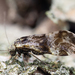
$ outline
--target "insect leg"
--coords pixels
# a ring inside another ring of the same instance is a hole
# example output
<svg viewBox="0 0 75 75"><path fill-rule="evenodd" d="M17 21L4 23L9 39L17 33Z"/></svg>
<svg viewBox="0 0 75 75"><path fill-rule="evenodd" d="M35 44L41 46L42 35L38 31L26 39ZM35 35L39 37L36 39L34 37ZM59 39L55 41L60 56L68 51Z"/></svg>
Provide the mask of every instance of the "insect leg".
<svg viewBox="0 0 75 75"><path fill-rule="evenodd" d="M47 57L43 54L43 57L49 60L51 60L51 59Z"/></svg>
<svg viewBox="0 0 75 75"><path fill-rule="evenodd" d="M27 64L28 62L29 57L24 55L25 54L22 54L25 67L29 65Z"/></svg>
<svg viewBox="0 0 75 75"><path fill-rule="evenodd" d="M33 56L44 64L46 65L46 63L41 60L37 57L31 52L28 53Z"/></svg>

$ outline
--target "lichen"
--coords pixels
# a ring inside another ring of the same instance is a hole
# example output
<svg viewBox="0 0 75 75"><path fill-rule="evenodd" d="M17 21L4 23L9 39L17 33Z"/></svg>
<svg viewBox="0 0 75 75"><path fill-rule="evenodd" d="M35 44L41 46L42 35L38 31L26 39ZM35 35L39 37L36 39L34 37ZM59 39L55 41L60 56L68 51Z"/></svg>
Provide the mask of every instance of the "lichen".
<svg viewBox="0 0 75 75"><path fill-rule="evenodd" d="M0 75L33 75L31 74L38 75L36 74L42 75L40 74L44 75L43 72L46 73L48 73L50 75L71 75L69 74L75 75L75 68L73 67L67 67L64 65L65 64L59 61L55 62L57 61L53 62L54 61L49 62L51 61L48 62L48 58L47 61L43 61L44 63L41 62L37 60L37 59L32 62L33 63L28 63L28 65L25 65L24 62L22 62L14 58L11 59L5 62L0 62ZM41 73L39 72L42 71Z"/></svg>

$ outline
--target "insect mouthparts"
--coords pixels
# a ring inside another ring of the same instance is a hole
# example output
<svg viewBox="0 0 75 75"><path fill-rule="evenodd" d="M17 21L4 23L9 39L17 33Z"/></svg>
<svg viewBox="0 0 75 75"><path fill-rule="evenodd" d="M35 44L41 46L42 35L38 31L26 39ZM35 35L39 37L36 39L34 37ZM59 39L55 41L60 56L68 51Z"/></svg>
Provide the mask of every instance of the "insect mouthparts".
<svg viewBox="0 0 75 75"><path fill-rule="evenodd" d="M15 56L16 54L16 52L14 44L10 46L12 47L9 48L9 53L10 51L11 56Z"/></svg>

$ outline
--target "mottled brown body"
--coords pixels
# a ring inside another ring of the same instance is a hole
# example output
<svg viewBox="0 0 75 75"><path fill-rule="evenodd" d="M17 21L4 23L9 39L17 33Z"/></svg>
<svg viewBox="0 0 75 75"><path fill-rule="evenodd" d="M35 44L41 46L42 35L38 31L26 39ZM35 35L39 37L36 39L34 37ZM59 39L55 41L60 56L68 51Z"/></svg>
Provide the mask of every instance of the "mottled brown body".
<svg viewBox="0 0 75 75"><path fill-rule="evenodd" d="M10 51L11 55L14 55L17 51L19 55L20 54L22 53L26 55L30 52L32 52L37 55L50 54L62 56L67 56L68 55L75 54L75 34L71 33L73 32L65 31L55 31L57 32L50 33L47 35L48 34L43 34L39 35L38 33L38 35L34 35L22 37L18 39L14 42L15 50L14 51Z"/></svg>

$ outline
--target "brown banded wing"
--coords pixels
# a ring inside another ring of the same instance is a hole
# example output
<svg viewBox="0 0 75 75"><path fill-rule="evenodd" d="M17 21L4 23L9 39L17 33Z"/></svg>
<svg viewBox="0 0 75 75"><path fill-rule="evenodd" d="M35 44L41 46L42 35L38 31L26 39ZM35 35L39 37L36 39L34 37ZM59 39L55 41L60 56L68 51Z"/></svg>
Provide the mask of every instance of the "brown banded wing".
<svg viewBox="0 0 75 75"><path fill-rule="evenodd" d="M42 35L37 34L39 35L34 35L22 37L16 40L14 44L16 48L16 50L20 53L27 53L32 51L34 54L38 55L42 54L41 55L43 54L50 53L49 50L48 46L47 45L47 39L45 34L40 34Z"/></svg>
<svg viewBox="0 0 75 75"><path fill-rule="evenodd" d="M58 31L56 32L50 33L48 36L48 44L47 45L49 46L50 50L52 53L52 54L61 56L65 56L73 54L75 54L75 34L69 31Z"/></svg>

